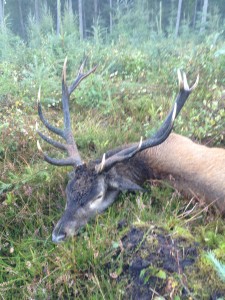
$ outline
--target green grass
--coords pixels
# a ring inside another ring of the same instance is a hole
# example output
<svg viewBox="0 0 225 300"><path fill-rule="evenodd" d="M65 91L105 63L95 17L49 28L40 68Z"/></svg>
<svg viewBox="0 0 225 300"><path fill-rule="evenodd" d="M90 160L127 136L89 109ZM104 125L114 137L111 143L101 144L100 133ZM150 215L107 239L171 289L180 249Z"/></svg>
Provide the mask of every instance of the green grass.
<svg viewBox="0 0 225 300"><path fill-rule="evenodd" d="M128 278L117 280L112 275L119 276L125 261L125 254L115 260L115 253L119 246L122 238L132 226L150 226L154 224L162 227L174 236L187 238L192 242L198 242L201 249L197 263L187 274L192 293L201 299L207 299L212 289L219 290L223 286L212 266L205 258L205 249L211 250L223 264L225 260L225 227L223 221L211 209L208 213L199 209L185 217L181 214L190 201L163 183L153 182L147 194L124 194L104 213L93 220L83 229L78 236L60 245L56 245L51 242L51 233L54 223L58 220L65 205L65 189L69 168L56 168L42 161L36 147L35 123L37 119L34 89L28 88L28 79L19 83L25 87L19 93L16 84L10 94L11 80L6 81L7 86L1 87L1 105L0 144L0 296L3 299L121 299L127 294ZM191 44L188 52L179 48L181 57L177 58L177 50L168 58L166 54L160 58L156 57L148 63L149 55L145 47L139 51L127 48L120 51L116 46L110 51L106 48L100 53L92 52L90 60L93 65L102 55L102 62L99 66L97 74L88 79L71 99L72 120L75 136L83 159L87 160L99 157L107 150L121 144L139 140L140 136L145 136L153 132L163 120L177 91L176 68L181 67L193 73L188 76L190 83L200 72L200 83L183 110L175 125L176 132L208 142L212 145L224 145L224 107L222 95L224 80L222 76L222 60L218 59L213 62L215 70L210 69L214 55L208 47L200 44L193 49ZM47 118L58 126L62 125L59 99L60 89L60 75L53 73L51 87L59 85L48 94L49 87L43 86L42 99ZM57 155L47 144L42 144L43 149ZM126 223L122 229L117 228L121 222ZM108 75L118 70L117 74L112 78ZM17 68L17 73L24 74L21 69ZM5 76L13 76L9 71ZM73 78L72 74L68 72L68 77ZM50 101L44 101L48 96Z"/></svg>

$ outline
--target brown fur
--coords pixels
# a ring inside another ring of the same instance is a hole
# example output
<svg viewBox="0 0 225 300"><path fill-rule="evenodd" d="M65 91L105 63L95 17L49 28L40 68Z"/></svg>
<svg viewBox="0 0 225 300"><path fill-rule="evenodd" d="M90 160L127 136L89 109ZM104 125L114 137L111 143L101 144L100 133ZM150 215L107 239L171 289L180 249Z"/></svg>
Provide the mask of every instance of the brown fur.
<svg viewBox="0 0 225 300"><path fill-rule="evenodd" d="M211 148L197 144L185 137L177 134L172 133L165 142L158 146L146 150L139 154L146 161L153 173L154 177L167 180L177 189L190 195L195 196L209 204L215 201L215 205L217 206L221 213L225 214L225 149L219 148Z"/></svg>

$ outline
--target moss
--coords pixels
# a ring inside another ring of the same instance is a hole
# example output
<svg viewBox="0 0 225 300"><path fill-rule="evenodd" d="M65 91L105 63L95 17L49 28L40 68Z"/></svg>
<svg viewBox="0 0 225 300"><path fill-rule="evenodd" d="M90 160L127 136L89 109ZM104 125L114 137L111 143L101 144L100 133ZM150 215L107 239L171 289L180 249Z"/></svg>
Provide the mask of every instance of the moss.
<svg viewBox="0 0 225 300"><path fill-rule="evenodd" d="M177 238L183 238L188 241L190 242L194 242L195 240L194 236L193 235L187 227L183 227L178 224L173 228L173 232L172 235Z"/></svg>
<svg viewBox="0 0 225 300"><path fill-rule="evenodd" d="M211 295L214 293L218 293L218 295L224 295L225 293L225 289L224 284L219 278L216 272L213 268L212 266L206 258L205 254L206 253L202 250L195 264L188 272L187 275L189 279L190 286L191 286L193 290L195 295L196 295L202 299L209 299L209 295Z"/></svg>

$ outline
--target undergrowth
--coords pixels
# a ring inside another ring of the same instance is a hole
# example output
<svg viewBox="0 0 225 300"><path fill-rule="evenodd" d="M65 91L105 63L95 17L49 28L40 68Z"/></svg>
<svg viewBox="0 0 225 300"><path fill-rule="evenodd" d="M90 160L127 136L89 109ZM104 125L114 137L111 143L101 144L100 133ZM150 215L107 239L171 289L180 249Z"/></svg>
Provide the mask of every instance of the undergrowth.
<svg viewBox="0 0 225 300"><path fill-rule="evenodd" d="M58 168L47 165L37 151L35 125L37 118L36 95L40 84L42 88L41 99L44 111L48 119L57 126L62 126L60 76L64 58L68 53L68 82L73 79L83 55L79 49L72 50L65 48L53 55L46 39L40 49L22 46L22 50L27 59L26 65L18 57L14 62L6 59L0 63L0 173L0 295L2 299L104 299L122 299L125 295L129 279L117 280L122 273L124 260L121 255L116 262L117 269L107 268L115 263L114 250L120 248L122 237L129 231L130 227L156 224L176 237L186 238L193 243L199 243L200 251L194 268L185 272L192 295L197 299L208 299L212 293L223 290L223 284L205 255L206 250L211 250L221 263L225 262L225 234L224 222L212 210L206 211L199 206L189 215L183 214L189 201L166 185L153 182L146 195L121 195L114 205L83 228L78 236L60 245L56 245L51 242L51 232L65 205L65 189L69 168ZM139 140L140 136L149 136L159 126L172 104L178 89L176 72L178 68L186 70L190 85L200 73L200 83L193 93L176 121L175 131L209 145L223 146L225 142L224 71L225 62L224 55L217 54L223 45L185 43L185 48L179 44L156 42L154 46L147 42L138 49L121 40L117 45L106 45L95 50L91 42L86 42L85 46L88 56L87 69L99 64L96 73L83 82L71 98L71 114L74 133L82 158L87 160L99 157L107 150L122 144ZM43 143L44 151L52 151L54 155L59 155ZM186 299L177 292L177 299Z"/></svg>

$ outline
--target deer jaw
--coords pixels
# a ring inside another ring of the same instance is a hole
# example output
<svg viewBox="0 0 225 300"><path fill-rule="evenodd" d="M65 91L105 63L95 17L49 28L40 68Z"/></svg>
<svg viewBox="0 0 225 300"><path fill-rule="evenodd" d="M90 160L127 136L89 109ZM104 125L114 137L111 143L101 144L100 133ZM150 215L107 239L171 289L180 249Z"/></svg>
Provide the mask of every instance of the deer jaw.
<svg viewBox="0 0 225 300"><path fill-rule="evenodd" d="M94 200L89 201L84 207L81 207L76 210L73 207L67 206L63 215L56 225L53 231L52 236L52 242L58 243L64 241L67 237L71 237L76 235L81 227L87 224L89 220L95 217L96 215L101 213L107 208L115 201L117 197L119 192L115 190L110 190L105 193L104 198L102 194Z"/></svg>

